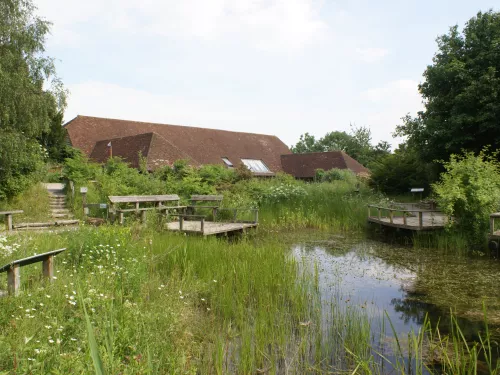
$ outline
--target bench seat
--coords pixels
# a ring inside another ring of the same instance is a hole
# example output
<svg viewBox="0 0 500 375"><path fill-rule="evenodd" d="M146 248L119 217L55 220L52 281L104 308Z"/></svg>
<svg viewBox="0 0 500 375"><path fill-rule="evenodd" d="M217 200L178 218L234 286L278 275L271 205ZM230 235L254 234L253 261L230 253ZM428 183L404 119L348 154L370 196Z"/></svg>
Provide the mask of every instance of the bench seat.
<svg viewBox="0 0 500 375"><path fill-rule="evenodd" d="M40 254L14 261L0 268L0 273L7 272L9 294L18 295L20 284L20 267L21 267L35 263L42 262L42 270L43 276L47 278L51 283L54 275L54 257L67 249L64 248Z"/></svg>
<svg viewBox="0 0 500 375"><path fill-rule="evenodd" d="M12 215L16 214L20 214L24 212L23 210L12 210L8 211L0 211L0 215L4 215L5 217L5 224L8 232L13 230L13 224Z"/></svg>

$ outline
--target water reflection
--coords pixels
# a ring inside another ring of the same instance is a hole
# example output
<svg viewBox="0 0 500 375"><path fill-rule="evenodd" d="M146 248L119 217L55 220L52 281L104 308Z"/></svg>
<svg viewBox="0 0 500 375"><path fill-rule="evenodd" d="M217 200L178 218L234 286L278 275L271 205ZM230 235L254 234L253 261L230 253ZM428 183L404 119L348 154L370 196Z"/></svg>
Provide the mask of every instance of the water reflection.
<svg viewBox="0 0 500 375"><path fill-rule="evenodd" d="M293 246L293 255L312 270L317 265L319 287L322 300L333 301L364 310L374 322L381 321L387 315L399 337L404 337L412 330L417 333L427 316L433 326L438 325L442 334L446 334L451 327L450 310L456 315L460 326L468 341L478 341L478 332L484 332L483 302L486 303L488 319L494 339L500 340L500 290L497 286L500 273L500 261L483 257L460 256L451 252L443 252L390 245L363 239L349 239L336 236L323 240L303 241ZM384 324L372 324L372 336L380 336L381 328ZM390 336L386 325L383 334Z"/></svg>

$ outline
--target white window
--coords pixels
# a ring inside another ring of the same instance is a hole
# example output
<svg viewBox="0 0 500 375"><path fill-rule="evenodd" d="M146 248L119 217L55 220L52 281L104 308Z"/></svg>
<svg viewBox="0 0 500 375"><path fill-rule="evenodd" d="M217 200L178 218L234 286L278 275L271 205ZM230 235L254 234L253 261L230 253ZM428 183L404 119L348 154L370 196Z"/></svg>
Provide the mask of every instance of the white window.
<svg viewBox="0 0 500 375"><path fill-rule="evenodd" d="M228 168L233 168L234 166L228 158L224 157L222 157L223 162L225 163Z"/></svg>
<svg viewBox="0 0 500 375"><path fill-rule="evenodd" d="M263 162L262 160L248 159L241 159L241 160L246 167L252 172L257 173L269 173L271 172L268 168Z"/></svg>

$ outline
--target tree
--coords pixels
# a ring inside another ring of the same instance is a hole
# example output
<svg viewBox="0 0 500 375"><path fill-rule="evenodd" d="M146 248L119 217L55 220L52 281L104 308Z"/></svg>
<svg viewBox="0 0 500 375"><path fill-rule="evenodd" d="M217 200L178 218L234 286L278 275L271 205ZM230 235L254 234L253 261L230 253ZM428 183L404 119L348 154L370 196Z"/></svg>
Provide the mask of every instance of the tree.
<svg viewBox="0 0 500 375"><path fill-rule="evenodd" d="M479 152L488 144L494 149L500 148L500 13L491 11L484 13L479 13L468 21L461 34L456 26L451 27L449 33L441 36L437 39L438 51L433 59L433 64L428 66L424 73L425 81L418 86L424 100L425 110L418 113L417 117L406 116L402 125L397 128L397 135L408 136L408 145L418 151L424 161L447 160L451 154L458 154L463 150Z"/></svg>
<svg viewBox="0 0 500 375"><path fill-rule="evenodd" d="M461 232L465 234L471 246L481 246L485 241L489 226L489 215L500 208L500 164L497 160L497 153L488 156L485 150L476 155L472 152L467 152L461 155L451 155L450 161L444 163L445 173L442 174L439 182L433 185L441 209L447 214L455 217L455 224Z"/></svg>
<svg viewBox="0 0 500 375"><path fill-rule="evenodd" d="M40 169L42 159L47 156L45 150L40 147L39 140L46 133L50 132L51 125L58 115L65 107L66 92L56 75L53 59L44 55L45 37L49 31L50 23L36 16L34 6L31 0L1 0L0 6L0 151L0 198L14 195L26 187L30 178L35 177Z"/></svg>
<svg viewBox="0 0 500 375"><path fill-rule="evenodd" d="M410 188L415 187L421 187L428 191L430 190L429 179L428 177L431 172L430 165L423 163L419 160L417 153L413 149L409 148L403 143L393 154L384 154L375 162L371 166L370 184L379 190L389 194L400 194L409 192Z"/></svg>
<svg viewBox="0 0 500 375"><path fill-rule="evenodd" d="M349 134L344 131L333 131L328 133L317 141L314 136L307 133L301 136L299 141L296 145L291 147L292 152L297 153L337 151L344 151L363 165L368 166L376 159L390 152L390 146L386 141L380 142L375 148L371 143L371 130L366 127L357 127L351 124L351 129Z"/></svg>

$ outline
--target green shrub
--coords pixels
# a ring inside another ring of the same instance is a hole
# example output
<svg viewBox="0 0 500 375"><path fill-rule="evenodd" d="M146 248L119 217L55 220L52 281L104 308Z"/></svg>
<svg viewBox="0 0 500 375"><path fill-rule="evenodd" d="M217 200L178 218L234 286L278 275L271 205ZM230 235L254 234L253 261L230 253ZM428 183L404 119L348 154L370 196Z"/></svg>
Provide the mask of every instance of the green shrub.
<svg viewBox="0 0 500 375"><path fill-rule="evenodd" d="M356 176L351 170L347 169L342 169L334 168L325 172L324 173L322 177L321 182L344 181L354 184L357 182Z"/></svg>
<svg viewBox="0 0 500 375"><path fill-rule="evenodd" d="M449 162L442 163L446 171L441 176L441 180L433 186L440 207L447 214L455 217L455 224L461 232L466 234L471 246L477 246L485 242L489 221L489 215L498 210L500 199L500 164L496 159L497 155L489 156L482 152L476 156L471 151L462 155L452 155Z"/></svg>
<svg viewBox="0 0 500 375"><path fill-rule="evenodd" d="M41 147L35 140L29 138L18 132L6 130L0 130L0 199L12 198L43 178L44 170L44 163L47 156L46 150Z"/></svg>

